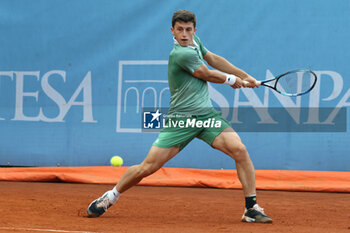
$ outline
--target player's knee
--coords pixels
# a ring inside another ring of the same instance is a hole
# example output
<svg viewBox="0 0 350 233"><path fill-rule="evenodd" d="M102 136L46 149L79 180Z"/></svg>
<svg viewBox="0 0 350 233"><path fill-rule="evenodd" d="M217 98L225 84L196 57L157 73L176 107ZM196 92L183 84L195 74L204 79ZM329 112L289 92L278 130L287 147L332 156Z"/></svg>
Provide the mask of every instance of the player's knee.
<svg viewBox="0 0 350 233"><path fill-rule="evenodd" d="M140 177L146 177L152 174L157 171L160 167L157 166L152 164L141 164L139 168L139 169L138 173Z"/></svg>
<svg viewBox="0 0 350 233"><path fill-rule="evenodd" d="M242 143L239 144L231 147L230 150L231 155L236 161L237 162L243 161L249 159L249 154L248 156L247 150L244 144Z"/></svg>

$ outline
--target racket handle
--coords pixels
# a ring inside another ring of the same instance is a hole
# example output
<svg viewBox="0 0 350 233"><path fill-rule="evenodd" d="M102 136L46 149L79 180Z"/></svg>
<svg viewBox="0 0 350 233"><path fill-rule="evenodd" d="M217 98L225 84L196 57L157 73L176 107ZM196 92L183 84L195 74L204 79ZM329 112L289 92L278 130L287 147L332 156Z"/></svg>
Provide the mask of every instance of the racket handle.
<svg viewBox="0 0 350 233"><path fill-rule="evenodd" d="M261 81L256 81L256 84L261 85ZM249 84L249 82L247 81L243 81L244 84Z"/></svg>

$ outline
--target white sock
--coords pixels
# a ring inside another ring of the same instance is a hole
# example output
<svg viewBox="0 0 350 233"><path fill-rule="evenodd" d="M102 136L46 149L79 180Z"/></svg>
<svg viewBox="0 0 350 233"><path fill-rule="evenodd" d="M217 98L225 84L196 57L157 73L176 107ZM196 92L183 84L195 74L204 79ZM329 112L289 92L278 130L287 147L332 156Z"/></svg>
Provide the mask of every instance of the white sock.
<svg viewBox="0 0 350 233"><path fill-rule="evenodd" d="M113 189L107 192L108 194L109 199L111 204L115 204L116 202L119 198L121 194L122 193L119 193L116 189L116 187L113 188Z"/></svg>

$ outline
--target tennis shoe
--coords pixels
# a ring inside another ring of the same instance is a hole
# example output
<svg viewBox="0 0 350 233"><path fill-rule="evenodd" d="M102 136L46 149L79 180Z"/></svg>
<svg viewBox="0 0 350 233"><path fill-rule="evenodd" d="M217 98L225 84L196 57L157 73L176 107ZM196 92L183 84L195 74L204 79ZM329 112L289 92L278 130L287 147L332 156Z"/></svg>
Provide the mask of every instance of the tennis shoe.
<svg viewBox="0 0 350 233"><path fill-rule="evenodd" d="M98 217L105 213L109 207L113 205L108 196L108 192L107 191L104 195L97 199L92 202L89 206L87 210L89 218L90 217Z"/></svg>
<svg viewBox="0 0 350 233"><path fill-rule="evenodd" d="M248 209L245 209L244 213L242 217L242 222L247 222L264 223L272 223L272 219L264 213L264 209L262 208L257 204L255 204L252 208Z"/></svg>

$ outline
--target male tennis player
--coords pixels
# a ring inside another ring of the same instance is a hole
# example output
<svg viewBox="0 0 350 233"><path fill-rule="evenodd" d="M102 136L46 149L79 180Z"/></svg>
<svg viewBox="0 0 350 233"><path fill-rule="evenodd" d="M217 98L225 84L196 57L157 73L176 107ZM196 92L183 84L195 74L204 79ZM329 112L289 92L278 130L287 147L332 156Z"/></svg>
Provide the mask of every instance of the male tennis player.
<svg viewBox="0 0 350 233"><path fill-rule="evenodd" d="M171 94L169 114L184 116L191 121L208 120L215 121L216 128L190 127L171 127L163 129L152 146L146 158L141 164L130 167L123 175L116 186L91 203L88 208L88 216L97 217L101 215L111 206L115 203L122 193L138 183L145 177L155 172L178 153L192 140L196 137L204 141L214 148L224 152L235 160L238 176L243 188L246 204L242 220L246 222L272 222L271 218L266 215L263 210L256 202L255 173L252 162L246 149L237 133L231 128L229 123L222 117L220 112L214 110L209 95L207 82L227 84L233 88L248 87L257 87L256 80L245 72L236 67L223 58L207 50L196 35L196 17L192 12L185 10L179 10L173 14L171 31L174 36L174 47L169 56L168 73L169 88ZM203 59L212 67L218 70L209 70ZM249 81L245 85L242 80Z"/></svg>

